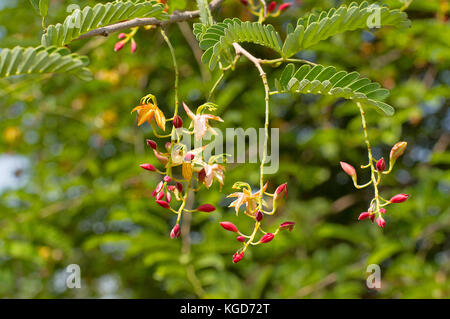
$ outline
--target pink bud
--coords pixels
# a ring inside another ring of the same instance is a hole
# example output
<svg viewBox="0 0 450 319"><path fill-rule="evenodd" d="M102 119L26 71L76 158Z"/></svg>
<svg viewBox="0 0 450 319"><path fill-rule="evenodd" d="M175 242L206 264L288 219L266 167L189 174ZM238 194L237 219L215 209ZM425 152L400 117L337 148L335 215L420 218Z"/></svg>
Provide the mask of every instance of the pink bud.
<svg viewBox="0 0 450 319"><path fill-rule="evenodd" d="M172 178L171 180L170 176L164 176L163 180L165 181L163 182L171 182Z"/></svg>
<svg viewBox="0 0 450 319"><path fill-rule="evenodd" d="M382 228L384 228L386 224L385 220L382 217L378 217L376 220L377 225Z"/></svg>
<svg viewBox="0 0 450 319"><path fill-rule="evenodd" d="M288 188L287 183L286 183L279 185L276 190L276 195L279 195L283 193L284 191L284 196L286 197L288 193Z"/></svg>
<svg viewBox="0 0 450 319"><path fill-rule="evenodd" d="M119 39L124 39L126 36L126 34L124 33L119 33L118 38Z"/></svg>
<svg viewBox="0 0 450 319"><path fill-rule="evenodd" d="M233 256L233 263L236 263L240 261L244 256L244 252L239 253L241 254L235 253Z"/></svg>
<svg viewBox="0 0 450 319"><path fill-rule="evenodd" d="M238 236L236 237L237 241L241 242L245 242L245 240L246 240L244 236Z"/></svg>
<svg viewBox="0 0 450 319"><path fill-rule="evenodd" d="M236 232L237 234L238 230L237 228L233 223L226 221L224 222L220 222L220 224L224 229L232 232Z"/></svg>
<svg viewBox="0 0 450 319"><path fill-rule="evenodd" d="M295 225L295 222L287 221L285 222L284 222L280 225L280 229L289 229L287 230L292 231Z"/></svg>
<svg viewBox="0 0 450 319"><path fill-rule="evenodd" d="M410 195L404 194L398 194L394 196L390 199L391 204L392 203L401 203L407 200L409 196Z"/></svg>
<svg viewBox="0 0 450 319"><path fill-rule="evenodd" d="M270 233L265 234L260 240L260 243L267 243L273 240L274 236L274 234Z"/></svg>
<svg viewBox="0 0 450 319"><path fill-rule="evenodd" d="M170 204L171 198L172 195L169 193L167 193L166 196L167 202L169 202Z"/></svg>
<svg viewBox="0 0 450 319"><path fill-rule="evenodd" d="M126 42L120 41L116 43L114 49L115 53L116 52L120 50L124 47L125 43Z"/></svg>
<svg viewBox="0 0 450 319"><path fill-rule="evenodd" d="M166 208L166 209L170 207L169 203L165 201L161 200L156 200L156 203L160 205L161 207Z"/></svg>
<svg viewBox="0 0 450 319"><path fill-rule="evenodd" d="M131 53L135 53L137 49L137 44L135 40L133 38L131 41Z"/></svg>
<svg viewBox="0 0 450 319"><path fill-rule="evenodd" d="M260 222L263 218L263 213L260 211L258 211L256 215L256 221Z"/></svg>
<svg viewBox="0 0 450 319"><path fill-rule="evenodd" d="M276 1L272 1L267 7L267 11L270 13L274 11L276 7L277 4Z"/></svg>
<svg viewBox="0 0 450 319"><path fill-rule="evenodd" d="M358 218L358 220L363 220L368 218L369 216L370 218L370 213L368 212L364 212L360 214Z"/></svg>
<svg viewBox="0 0 450 319"><path fill-rule="evenodd" d="M157 193L156 198L156 200L161 200L165 195L164 191L159 191L161 192Z"/></svg>
<svg viewBox="0 0 450 319"><path fill-rule="evenodd" d="M356 174L355 168L351 165L345 162L342 162L341 160L340 164L345 173L350 176L355 176Z"/></svg>
<svg viewBox="0 0 450 319"><path fill-rule="evenodd" d="M175 186L176 186L176 187L180 193L183 191L183 185L181 183L177 182Z"/></svg>
<svg viewBox="0 0 450 319"><path fill-rule="evenodd" d="M155 189L156 193L159 193L162 189L164 185L164 184L161 180L161 183L160 181Z"/></svg>
<svg viewBox="0 0 450 319"><path fill-rule="evenodd" d="M293 3L284 3L279 6L279 11L280 13L284 11L289 8L292 4Z"/></svg>
<svg viewBox="0 0 450 319"><path fill-rule="evenodd" d="M179 225L180 224L176 224L172 229L170 233L170 237L173 239L174 238L178 238L180 235L181 231Z"/></svg>
<svg viewBox="0 0 450 319"><path fill-rule="evenodd" d="M156 171L156 168L151 164L147 163L145 164L141 164L140 167L146 170L151 171Z"/></svg>
<svg viewBox="0 0 450 319"><path fill-rule="evenodd" d="M378 171L383 172L385 169L385 162L384 158L382 158L376 163L376 167Z"/></svg>
<svg viewBox="0 0 450 319"><path fill-rule="evenodd" d="M176 115L175 116L173 120L173 126L176 128L181 128L183 126L183 122L180 116Z"/></svg>
<svg viewBox="0 0 450 319"><path fill-rule="evenodd" d="M155 141L148 139L147 138L146 142L148 146L155 150L156 150L157 146L157 143Z"/></svg>
<svg viewBox="0 0 450 319"><path fill-rule="evenodd" d="M155 196L157 193L155 189L152 193L152 197L156 197Z"/></svg>
<svg viewBox="0 0 450 319"><path fill-rule="evenodd" d="M380 208L379 212L380 210L380 213L385 214L386 213L386 209L384 208Z"/></svg>
<svg viewBox="0 0 450 319"><path fill-rule="evenodd" d="M168 187L167 185L168 190L172 192L175 190L175 186L173 185L169 185Z"/></svg>
<svg viewBox="0 0 450 319"><path fill-rule="evenodd" d="M197 211L206 212L211 212L216 210L216 209L213 205L209 204L205 204L201 205L196 209Z"/></svg>
<svg viewBox="0 0 450 319"><path fill-rule="evenodd" d="M195 157L195 155L191 153L187 153L185 156L185 161L192 161Z"/></svg>

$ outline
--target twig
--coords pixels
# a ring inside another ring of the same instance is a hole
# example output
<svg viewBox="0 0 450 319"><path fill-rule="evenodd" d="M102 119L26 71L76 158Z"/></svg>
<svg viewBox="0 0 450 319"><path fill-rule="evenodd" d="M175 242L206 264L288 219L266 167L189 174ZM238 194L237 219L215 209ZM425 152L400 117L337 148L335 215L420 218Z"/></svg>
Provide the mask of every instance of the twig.
<svg viewBox="0 0 450 319"><path fill-rule="evenodd" d="M97 36L107 36L112 33L131 28L135 27L151 25L161 26L165 26L171 24L183 21L187 21L196 18L200 16L199 10L191 11L175 12L171 15L169 19L165 21L161 21L155 18L136 18L128 21L122 22L117 23L92 30L82 35L74 40L78 40ZM224 0L213 0L209 6L210 10L214 10L218 8L223 1Z"/></svg>

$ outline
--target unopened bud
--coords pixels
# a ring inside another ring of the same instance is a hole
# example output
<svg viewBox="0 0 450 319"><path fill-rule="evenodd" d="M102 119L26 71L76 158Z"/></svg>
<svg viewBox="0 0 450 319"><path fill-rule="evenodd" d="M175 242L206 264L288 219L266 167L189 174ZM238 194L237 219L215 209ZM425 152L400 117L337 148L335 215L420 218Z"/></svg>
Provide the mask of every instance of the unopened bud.
<svg viewBox="0 0 450 319"><path fill-rule="evenodd" d="M280 5L278 10L279 10L280 13L284 11L289 8L292 4L293 3L284 3Z"/></svg>
<svg viewBox="0 0 450 319"><path fill-rule="evenodd" d="M178 238L180 235L181 231L179 225L180 224L176 224L172 229L170 233L170 237L173 239L174 238Z"/></svg>
<svg viewBox="0 0 450 319"><path fill-rule="evenodd" d="M233 263L236 263L240 261L244 256L244 252L240 252L242 253L237 254L239 253L235 253L233 256Z"/></svg>
<svg viewBox="0 0 450 319"><path fill-rule="evenodd" d="M279 196L284 194L285 198L287 196L288 192L288 188L287 183L286 183L279 185L276 190L275 192L276 196L277 199Z"/></svg>
<svg viewBox="0 0 450 319"><path fill-rule="evenodd" d="M175 116L173 120L173 126L176 128L181 128L183 126L183 122L180 116L176 115Z"/></svg>
<svg viewBox="0 0 450 319"><path fill-rule="evenodd" d="M272 1L267 7L267 11L270 13L274 11L276 7L277 4L276 1Z"/></svg>
<svg viewBox="0 0 450 319"><path fill-rule="evenodd" d="M369 216L370 218L370 213L368 212L364 212L360 214L358 218L358 220L363 220L368 218Z"/></svg>
<svg viewBox="0 0 450 319"><path fill-rule="evenodd" d="M237 241L241 242L245 242L245 240L246 240L244 236L238 236L236 237Z"/></svg>
<svg viewBox="0 0 450 319"><path fill-rule="evenodd" d="M114 47L114 51L116 52L120 50L124 47L125 43L124 41L120 41L116 43Z"/></svg>
<svg viewBox="0 0 450 319"><path fill-rule="evenodd" d="M386 213L386 209L384 208L380 208L379 212L380 210L380 213L385 214Z"/></svg>
<svg viewBox="0 0 450 319"><path fill-rule="evenodd" d="M216 210L216 209L213 205L209 204L205 204L201 205L196 209L197 211L206 212L211 212Z"/></svg>
<svg viewBox="0 0 450 319"><path fill-rule="evenodd" d="M126 36L126 34L124 33L119 33L118 38L119 39L124 39Z"/></svg>
<svg viewBox="0 0 450 319"><path fill-rule="evenodd" d="M258 211L256 215L256 221L260 222L263 218L263 213L260 211Z"/></svg>
<svg viewBox="0 0 450 319"><path fill-rule="evenodd" d="M376 220L377 225L382 228L384 228L386 224L385 220L382 217L378 217Z"/></svg>
<svg viewBox="0 0 450 319"><path fill-rule="evenodd" d="M385 162L384 158L381 158L381 159L377 161L376 166L377 170L381 172L383 172L385 169Z"/></svg>
<svg viewBox="0 0 450 319"><path fill-rule="evenodd" d="M145 164L141 164L140 167L146 170L151 171L156 171L156 169L152 164L146 163Z"/></svg>
<svg viewBox="0 0 450 319"><path fill-rule="evenodd" d="M351 165L345 162L342 162L341 160L340 164L342 168L347 175L352 176L350 177L356 176L356 172L355 168Z"/></svg>
<svg viewBox="0 0 450 319"><path fill-rule="evenodd" d="M390 199L391 204L392 203L401 203L407 200L409 196L408 194L398 194L394 196Z"/></svg>
<svg viewBox="0 0 450 319"><path fill-rule="evenodd" d="M164 181L165 182L171 182L172 178L171 180L171 177L166 175L166 177L165 175L163 179Z"/></svg>
<svg viewBox="0 0 450 319"><path fill-rule="evenodd" d="M295 222L287 221L281 224L279 228L282 229L280 230L286 229L290 231L292 231L295 225Z"/></svg>
<svg viewBox="0 0 450 319"><path fill-rule="evenodd" d="M165 201L161 200L156 200L156 203L160 205L161 207L166 208L166 209L170 207L169 203Z"/></svg>
<svg viewBox="0 0 450 319"><path fill-rule="evenodd" d="M270 233L265 234L260 240L260 243L267 243L273 240L274 236L274 234Z"/></svg>
<svg viewBox="0 0 450 319"><path fill-rule="evenodd" d="M135 40L133 38L131 41L131 53L135 53L137 49L137 44Z"/></svg>
<svg viewBox="0 0 450 319"><path fill-rule="evenodd" d="M148 146L155 150L156 150L157 146L157 143L155 141L148 139L147 138L146 142Z"/></svg>
<svg viewBox="0 0 450 319"><path fill-rule="evenodd" d="M196 156L192 153L188 153L185 155L185 159L184 157L185 161L191 162L189 161L192 161L195 157Z"/></svg>
<svg viewBox="0 0 450 319"><path fill-rule="evenodd" d="M160 181L155 189L156 193L159 193L162 189L164 185L165 184L161 181Z"/></svg>
<svg viewBox="0 0 450 319"><path fill-rule="evenodd" d="M166 195L166 199L168 203L169 202L170 204L171 198L172 195L168 192Z"/></svg>
<svg viewBox="0 0 450 319"><path fill-rule="evenodd" d="M165 195L164 191L159 191L161 192L157 193L156 198L155 196L156 200L161 200Z"/></svg>
<svg viewBox="0 0 450 319"><path fill-rule="evenodd" d="M176 186L176 187L180 193L183 191L183 185L181 183L177 182L175 186Z"/></svg>
<svg viewBox="0 0 450 319"><path fill-rule="evenodd" d="M224 222L220 222L220 224L224 229L232 232L236 232L237 234L238 230L237 228L233 223L226 221Z"/></svg>
<svg viewBox="0 0 450 319"><path fill-rule="evenodd" d="M403 141L401 142L397 142L392 148L390 154L390 160L394 160L394 161L400 157L404 152L407 146L407 142Z"/></svg>

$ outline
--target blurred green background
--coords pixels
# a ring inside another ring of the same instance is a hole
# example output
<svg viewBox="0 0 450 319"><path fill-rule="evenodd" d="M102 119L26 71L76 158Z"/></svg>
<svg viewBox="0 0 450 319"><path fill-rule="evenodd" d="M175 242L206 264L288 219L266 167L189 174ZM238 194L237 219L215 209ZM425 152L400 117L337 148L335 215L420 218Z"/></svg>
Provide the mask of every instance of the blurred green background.
<svg viewBox="0 0 450 319"><path fill-rule="evenodd" d="M413 26L403 30L389 28L338 35L297 56L349 71L355 70L393 91L387 101L397 109L394 117L385 117L373 110L368 110L369 133L376 157L388 157L391 146L402 139L408 142L408 149L382 187L385 198L401 192L412 195L406 203L390 206L386 215L387 226L383 230L367 221L357 222L358 213L366 210L372 196L370 188L356 191L338 164L342 160L357 166L366 162L366 152L357 108L349 102L318 96L275 96L272 101L271 126L280 128L280 170L268 178L272 189L286 180L289 185L288 199L276 215L265 219L265 229L275 229L281 221L291 220L297 223L292 233L284 232L269 244L250 248L243 261L233 265L231 256L240 247L233 234L224 231L217 222L229 220L248 233L253 225L245 215L236 216L225 198L235 181L242 179L258 186L259 180L257 164L229 165L222 193L215 184L211 190L196 193L196 202L217 204L219 210L210 214L196 214L183 220L191 236L172 241L168 236L174 221L172 215L154 203L151 193L157 182L157 176L141 170L138 164L144 162L156 164L153 154L145 145L145 138L153 138L148 124L138 128L131 110L143 95L153 92L167 115L173 106L173 74L171 57L158 31L142 30L137 34L138 52L131 54L128 47L117 53L112 52L116 36L79 41L69 45L72 50L89 56L95 80L84 82L72 76L59 75L0 81L0 297L11 298L331 298L450 298L450 225L449 192L450 135L449 86L450 29L447 21L448 1L416 1L406 10ZM236 71L228 75L215 96L220 108L217 113L226 121L220 127L263 127L263 89L253 66L242 58ZM218 74L211 74L195 59L201 53L189 33L190 24L170 26L167 31L175 47L181 75L180 98L193 106L202 104ZM27 0L1 0L0 5L0 47L36 46L40 43L41 21ZM279 18L270 20L282 34L286 24L314 9L326 10L349 1L307 0L299 2ZM244 19L250 18L238 0L226 0L222 9L214 13L216 20L234 16ZM82 289L66 289L66 266L73 263L81 265ZM369 264L381 265L382 286L379 290L366 288L366 269ZM63 22L67 5L75 1L52 0L48 23ZM261 48L243 45L260 57L270 57L270 53ZM194 7L194 1L176 1L180 9ZM402 7L402 1L381 1L394 8ZM273 88L273 78L279 71L266 69ZM76 1L81 7L101 1Z"/></svg>

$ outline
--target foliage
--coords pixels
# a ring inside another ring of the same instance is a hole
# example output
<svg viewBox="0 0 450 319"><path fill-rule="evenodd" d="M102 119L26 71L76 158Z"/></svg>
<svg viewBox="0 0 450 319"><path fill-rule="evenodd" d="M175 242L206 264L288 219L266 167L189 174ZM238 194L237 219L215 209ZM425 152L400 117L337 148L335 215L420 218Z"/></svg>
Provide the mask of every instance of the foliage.
<svg viewBox="0 0 450 319"><path fill-rule="evenodd" d="M397 163L396 173L386 178L383 191L390 195L405 191L412 196L408 201L392 209L384 229L356 221L358 214L366 209L372 190L353 192L351 180L340 169L339 160L362 163L366 158L358 111L353 102L328 96L277 94L272 96L272 127L280 128L280 158L283 164L277 174L268 176L269 184L289 183L289 195L280 212L281 219L296 221L296 228L266 245L250 250L239 264L230 264L230 256L240 244L224 234L218 222L227 219L244 231L252 230L246 221L227 207L231 203L220 192L201 190L193 201L219 203L216 213L187 217L182 223L190 228L189 240L172 240L167 236L175 219L149 200L157 178L136 166L136 161L157 164L151 150L145 147L145 138L153 136L151 127L145 124L138 128L129 112L139 97L151 92L157 96L161 111L168 113L174 100L172 60L160 34L152 30L138 32L135 37L139 44L138 55L123 51L113 54L114 36L72 42L71 51L90 58L93 81L84 81L62 74L23 81L15 77L0 80L1 174L14 182L7 188L1 184L0 211L0 295L4 297L108 297L341 298L449 298L449 163L448 141L449 31L445 20L446 10L439 1L413 1L406 11L412 23L407 29L387 28L338 34L295 54L292 58L305 59L341 70L354 70L391 91L385 102L395 107L395 116L383 117L368 108L366 117L376 156L381 158L400 138L408 142L408 149ZM234 65L239 72L227 73L214 94L218 114L229 125L246 128L261 126L264 100L255 69L248 61ZM198 46L192 53L182 25L170 25L167 31L175 48L180 70L179 96L190 106L205 103L213 81L222 74L218 68L210 75L198 61ZM38 47L41 22L27 0L0 4L0 48ZM328 11L335 6L332 1L303 0L277 19L267 21L277 30L287 30L284 26L315 9ZM229 169L222 192L229 193L235 181L245 177L252 186L259 187L257 164L234 165ZM247 11L239 2L226 1L223 10L213 13L216 20L232 16L244 21L249 19ZM82 289L66 289L64 282L65 266L78 263L82 270ZM383 287L376 291L366 288L366 266L373 263L381 264ZM69 1L52 1L47 20L64 21ZM245 42L246 47L263 56L277 53ZM266 67L268 78L280 79L283 69ZM195 10L195 2L175 1L179 10ZM277 227L279 219L269 215L264 221L271 227ZM401 8L403 1L383 1L391 8ZM82 5L91 6L108 1L83 1ZM25 25L16 21L32 21Z"/></svg>

